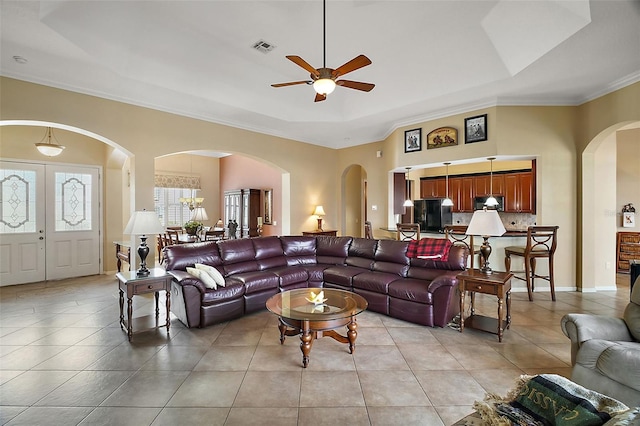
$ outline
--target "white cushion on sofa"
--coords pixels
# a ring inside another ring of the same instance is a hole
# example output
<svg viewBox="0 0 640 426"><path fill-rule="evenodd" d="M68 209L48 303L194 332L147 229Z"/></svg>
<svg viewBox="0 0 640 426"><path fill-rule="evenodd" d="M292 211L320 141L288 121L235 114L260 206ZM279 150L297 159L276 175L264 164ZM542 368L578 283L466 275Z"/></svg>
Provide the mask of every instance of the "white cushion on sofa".
<svg viewBox="0 0 640 426"><path fill-rule="evenodd" d="M217 290L217 285L215 281L206 271L200 269L188 267L187 266L186 270L189 274L195 277L200 279L204 284L206 288Z"/></svg>
<svg viewBox="0 0 640 426"><path fill-rule="evenodd" d="M194 266L198 269L206 272L215 282L217 286L225 287L225 282L224 278L222 275L215 267L203 264L197 263Z"/></svg>

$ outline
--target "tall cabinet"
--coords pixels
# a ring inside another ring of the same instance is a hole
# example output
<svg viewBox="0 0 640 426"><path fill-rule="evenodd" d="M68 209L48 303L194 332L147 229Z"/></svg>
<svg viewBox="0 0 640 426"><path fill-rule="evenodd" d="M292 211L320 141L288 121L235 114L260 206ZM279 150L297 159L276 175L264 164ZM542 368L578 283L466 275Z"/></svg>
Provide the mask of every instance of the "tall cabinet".
<svg viewBox="0 0 640 426"><path fill-rule="evenodd" d="M224 222L226 227L231 219L238 224L236 238L245 238L258 236L258 218L261 214L261 189L241 189L237 190L224 191Z"/></svg>

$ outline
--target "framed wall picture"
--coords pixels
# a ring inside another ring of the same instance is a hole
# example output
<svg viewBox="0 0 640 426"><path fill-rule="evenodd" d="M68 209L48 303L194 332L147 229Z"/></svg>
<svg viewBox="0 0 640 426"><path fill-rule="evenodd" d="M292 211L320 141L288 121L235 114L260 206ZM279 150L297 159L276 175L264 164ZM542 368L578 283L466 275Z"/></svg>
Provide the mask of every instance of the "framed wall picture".
<svg viewBox="0 0 640 426"><path fill-rule="evenodd" d="M427 137L427 149L439 148L442 147L453 146L458 144L458 140L457 129L450 127L441 127L430 132Z"/></svg>
<svg viewBox="0 0 640 426"><path fill-rule="evenodd" d="M635 212L623 212L623 227L635 227Z"/></svg>
<svg viewBox="0 0 640 426"><path fill-rule="evenodd" d="M420 129L416 129L405 131L404 146L404 153L420 151L422 150L421 128Z"/></svg>
<svg viewBox="0 0 640 426"><path fill-rule="evenodd" d="M483 114L485 115L481 115L468 118L465 118L465 143L472 143L477 142L484 141L488 140L487 119L487 114Z"/></svg>
<svg viewBox="0 0 640 426"><path fill-rule="evenodd" d="M264 217L263 224L272 224L272 213L273 193L273 189L265 189L264 192Z"/></svg>

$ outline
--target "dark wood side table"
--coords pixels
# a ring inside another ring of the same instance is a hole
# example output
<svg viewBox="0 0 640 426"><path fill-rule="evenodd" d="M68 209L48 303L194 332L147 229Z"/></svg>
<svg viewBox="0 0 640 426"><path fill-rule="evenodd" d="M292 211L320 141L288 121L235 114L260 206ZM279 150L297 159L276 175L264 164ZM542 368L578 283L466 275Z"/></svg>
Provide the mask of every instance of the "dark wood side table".
<svg viewBox="0 0 640 426"><path fill-rule="evenodd" d="M172 276L166 272L163 268L155 268L150 270L150 275L141 277L137 276L136 271L120 272L116 274L119 284L120 327L127 330L128 340L131 341L133 332L132 321L133 308L132 307L132 296L150 293L155 293L155 307L156 327L159 314L159 291L166 291L166 324L167 334L169 334L170 324L170 302L171 284ZM126 291L127 297L127 319L125 323L123 310L124 306L124 295Z"/></svg>
<svg viewBox="0 0 640 426"><path fill-rule="evenodd" d="M325 236L337 236L337 230L316 230L314 231L303 231L302 234L304 236L316 236L320 235Z"/></svg>
<svg viewBox="0 0 640 426"><path fill-rule="evenodd" d="M489 332L498 335L499 342L502 342L503 330L509 328L511 320L510 312L511 298L510 299L512 273L494 271L490 274L484 273L476 269L470 269L456 276L459 281L460 301L460 332L462 332L465 326ZM498 317L497 319L475 314L474 304L476 292L496 296L498 300ZM465 305L465 295L468 290L471 296L470 309L470 316L464 319ZM503 318L503 305L506 298L506 322Z"/></svg>

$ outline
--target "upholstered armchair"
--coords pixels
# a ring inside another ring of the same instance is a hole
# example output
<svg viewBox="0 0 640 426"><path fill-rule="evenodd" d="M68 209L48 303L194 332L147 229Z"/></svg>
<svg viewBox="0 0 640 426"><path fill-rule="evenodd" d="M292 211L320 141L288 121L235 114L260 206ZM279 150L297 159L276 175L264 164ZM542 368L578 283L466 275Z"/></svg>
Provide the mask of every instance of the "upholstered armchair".
<svg viewBox="0 0 640 426"><path fill-rule="evenodd" d="M631 407L640 405L640 277L634 284L630 302L626 308L622 319L598 315L580 314L568 314L561 319L561 326L564 334L571 339L572 380L585 387L607 395L620 401Z"/></svg>

